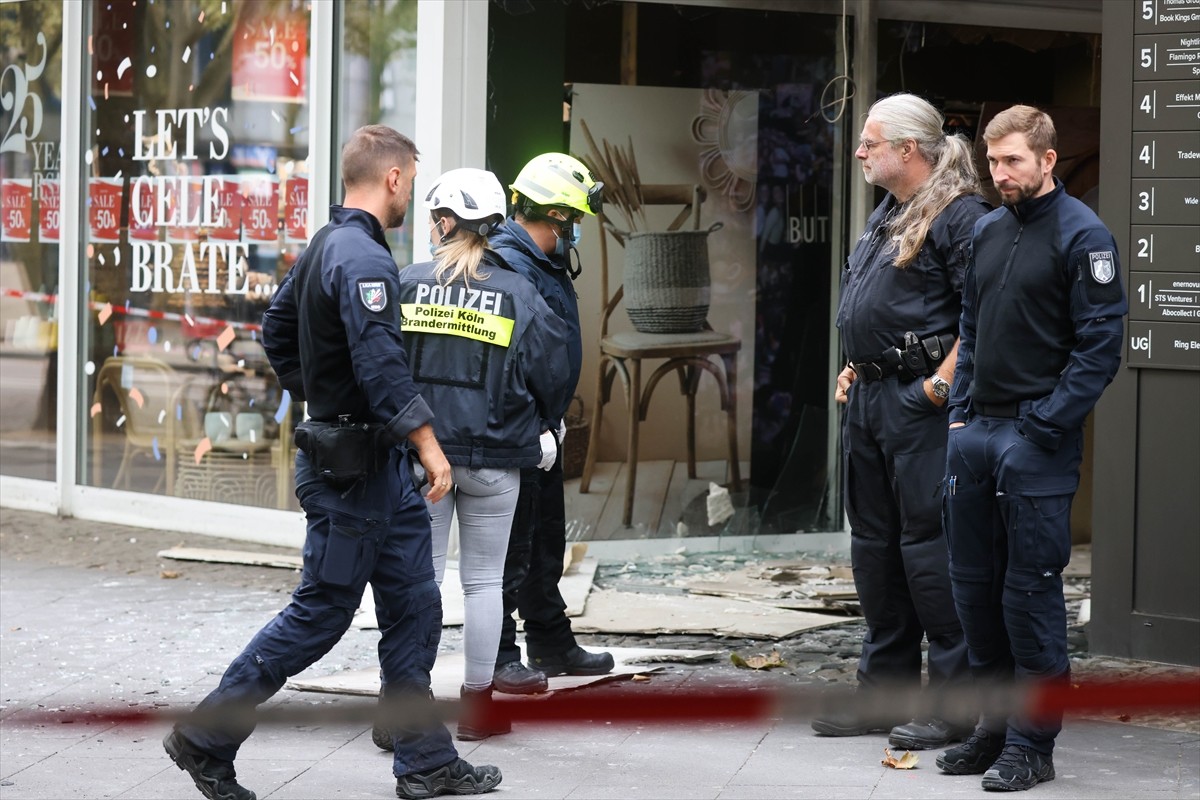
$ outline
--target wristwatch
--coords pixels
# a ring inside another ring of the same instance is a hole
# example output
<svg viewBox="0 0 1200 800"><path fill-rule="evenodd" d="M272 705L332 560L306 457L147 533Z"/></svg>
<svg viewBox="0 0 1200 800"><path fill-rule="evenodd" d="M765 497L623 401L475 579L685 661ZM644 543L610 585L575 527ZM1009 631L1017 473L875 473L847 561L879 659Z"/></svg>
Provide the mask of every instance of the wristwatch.
<svg viewBox="0 0 1200 800"><path fill-rule="evenodd" d="M950 394L951 384L945 380L938 374L935 373L930 376L932 392L936 398L943 400L947 400Z"/></svg>

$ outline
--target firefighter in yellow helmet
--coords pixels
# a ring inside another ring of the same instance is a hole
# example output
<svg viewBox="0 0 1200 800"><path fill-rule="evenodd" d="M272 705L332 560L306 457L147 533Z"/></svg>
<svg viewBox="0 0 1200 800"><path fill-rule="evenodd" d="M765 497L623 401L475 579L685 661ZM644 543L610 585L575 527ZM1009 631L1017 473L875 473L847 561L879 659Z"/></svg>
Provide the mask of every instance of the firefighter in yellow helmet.
<svg viewBox="0 0 1200 800"><path fill-rule="evenodd" d="M559 588L566 539L561 448L565 428L561 420L565 408L546 423L558 443L559 454L543 468L523 469L520 497L510 537L503 582L504 619L493 681L496 691L523 694L547 690L547 676L607 674L614 668L611 654L588 652L577 645ZM513 215L488 238L491 246L511 268L532 281L549 306L570 327L568 386L576 387L582 360L579 313L573 281L580 271L575 246L579 240L581 220L601 211L603 187L582 162L564 153L545 153L530 160L511 184ZM528 667L522 663L512 611L519 610L524 623Z"/></svg>

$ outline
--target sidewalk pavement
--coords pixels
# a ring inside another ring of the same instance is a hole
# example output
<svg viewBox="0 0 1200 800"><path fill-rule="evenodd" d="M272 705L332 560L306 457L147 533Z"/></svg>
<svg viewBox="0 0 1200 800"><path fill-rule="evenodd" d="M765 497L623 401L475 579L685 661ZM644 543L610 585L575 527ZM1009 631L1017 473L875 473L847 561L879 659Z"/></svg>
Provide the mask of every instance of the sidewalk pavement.
<svg viewBox="0 0 1200 800"><path fill-rule="evenodd" d="M165 724L94 723L21 725L31 710L186 709L201 699L248 639L287 602L286 594L208 582L166 580L147 574L125 574L50 563L52 559L0 558L0 800L32 798L200 798L198 791L161 750ZM505 777L493 798L717 798L727 800L754 798L984 798L978 776L944 776L934 765L935 751L921 753L918 768L904 772L880 766L887 737L828 738L813 736L806 720L788 719L743 726L713 723L670 727L599 724L518 726L512 734L458 746L468 761L499 765ZM1055 750L1056 780L1033 788L1030 798L1200 798L1200 734L1069 719ZM331 723L260 728L245 745L237 762L239 779L264 799L395 797L390 756L374 747L366 726ZM378 631L351 629L340 644L306 674L321 675L375 665ZM711 687L721 680L711 668L675 665L638 686L647 693ZM273 702L332 709L361 699L283 690ZM773 684L770 674L737 671L738 687Z"/></svg>

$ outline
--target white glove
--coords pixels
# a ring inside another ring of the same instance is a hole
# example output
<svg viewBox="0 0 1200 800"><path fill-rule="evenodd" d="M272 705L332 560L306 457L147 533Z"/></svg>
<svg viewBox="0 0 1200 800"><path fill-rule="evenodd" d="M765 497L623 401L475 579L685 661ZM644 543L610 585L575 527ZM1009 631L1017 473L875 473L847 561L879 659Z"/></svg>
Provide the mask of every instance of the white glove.
<svg viewBox="0 0 1200 800"><path fill-rule="evenodd" d="M557 431L557 436L558 444L560 449L563 447L567 433L567 428L565 424L565 420L560 420L560 422Z"/></svg>
<svg viewBox="0 0 1200 800"><path fill-rule="evenodd" d="M548 471L552 468L557 458L557 445L552 431L546 431L540 435L539 440L542 456L541 460L538 465L540 469Z"/></svg>

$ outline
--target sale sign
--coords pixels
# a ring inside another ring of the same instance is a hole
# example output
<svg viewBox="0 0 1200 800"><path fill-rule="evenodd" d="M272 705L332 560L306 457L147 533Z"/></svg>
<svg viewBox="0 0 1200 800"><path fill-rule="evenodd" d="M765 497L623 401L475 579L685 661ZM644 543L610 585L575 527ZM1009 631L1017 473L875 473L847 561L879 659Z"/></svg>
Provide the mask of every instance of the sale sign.
<svg viewBox="0 0 1200 800"><path fill-rule="evenodd" d="M175 223L166 227L166 242L183 243L199 240L199 224L203 206L203 195L204 185L201 177L178 177L168 184L168 218Z"/></svg>
<svg viewBox="0 0 1200 800"><path fill-rule="evenodd" d="M39 239L42 243L54 243L59 241L60 213L60 185L58 180L44 179L39 184L38 201Z"/></svg>
<svg viewBox="0 0 1200 800"><path fill-rule="evenodd" d="M307 242L308 188L309 182L307 177L293 177L286 183L285 200L285 243L303 244Z"/></svg>
<svg viewBox="0 0 1200 800"><path fill-rule="evenodd" d="M242 218L243 226L242 241L250 243L276 243L278 239L279 193L278 177L270 174L243 178L242 187L244 201Z"/></svg>
<svg viewBox="0 0 1200 800"><path fill-rule="evenodd" d="M155 189L155 182L147 176L131 179L130 200L129 235L130 240L156 241L158 237L158 232L155 221L157 195Z"/></svg>
<svg viewBox="0 0 1200 800"><path fill-rule="evenodd" d="M217 182L216 196L217 200L217 224L209 230L209 240L215 240L236 242L240 240L244 201L241 191L240 181L235 177L220 177Z"/></svg>
<svg viewBox="0 0 1200 800"><path fill-rule="evenodd" d="M0 241L15 242L30 242L32 218L32 179L5 179L0 182Z"/></svg>
<svg viewBox="0 0 1200 800"><path fill-rule="evenodd" d="M89 241L101 243L115 243L119 241L122 199L124 186L124 180L120 178L90 178L88 182L88 201Z"/></svg>
<svg viewBox="0 0 1200 800"><path fill-rule="evenodd" d="M306 91L305 65L308 57L308 14L303 11L277 7L271 8L262 3L257 12L251 11L239 16L233 38L232 95L234 99L271 100L287 102L303 102Z"/></svg>

